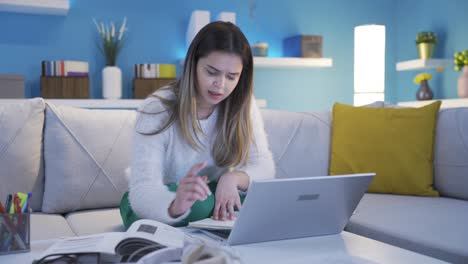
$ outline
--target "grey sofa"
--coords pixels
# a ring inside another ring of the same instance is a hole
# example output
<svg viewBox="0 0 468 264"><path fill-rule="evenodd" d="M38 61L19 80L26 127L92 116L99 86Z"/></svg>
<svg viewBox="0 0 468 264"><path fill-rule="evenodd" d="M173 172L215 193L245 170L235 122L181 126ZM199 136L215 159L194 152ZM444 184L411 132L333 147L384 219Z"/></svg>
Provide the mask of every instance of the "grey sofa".
<svg viewBox="0 0 468 264"><path fill-rule="evenodd" d="M12 104L0 104L0 199L4 201L7 193L32 191L34 199L32 206L34 210L31 219L31 240L37 240L123 230L118 208L121 196L128 189L125 171L130 162L131 135L136 115L134 110L95 110L75 108L50 104L39 98L35 98ZM440 110L436 134L435 151L435 188L443 195L436 198L392 195L366 193L346 228L347 231L451 262L468 264L468 108ZM266 130L277 168L277 178L327 175L330 151L331 111L303 113L269 110L262 110Z"/></svg>

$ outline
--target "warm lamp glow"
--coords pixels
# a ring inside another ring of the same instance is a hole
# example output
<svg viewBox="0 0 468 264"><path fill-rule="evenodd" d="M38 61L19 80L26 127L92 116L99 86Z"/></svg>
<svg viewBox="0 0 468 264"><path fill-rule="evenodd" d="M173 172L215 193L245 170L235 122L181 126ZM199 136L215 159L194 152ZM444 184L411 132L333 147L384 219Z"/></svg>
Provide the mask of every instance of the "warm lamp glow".
<svg viewBox="0 0 468 264"><path fill-rule="evenodd" d="M381 25L364 25L355 27L354 54L354 89L355 97L354 104L364 104L376 101L375 99L384 100L385 78L385 26Z"/></svg>

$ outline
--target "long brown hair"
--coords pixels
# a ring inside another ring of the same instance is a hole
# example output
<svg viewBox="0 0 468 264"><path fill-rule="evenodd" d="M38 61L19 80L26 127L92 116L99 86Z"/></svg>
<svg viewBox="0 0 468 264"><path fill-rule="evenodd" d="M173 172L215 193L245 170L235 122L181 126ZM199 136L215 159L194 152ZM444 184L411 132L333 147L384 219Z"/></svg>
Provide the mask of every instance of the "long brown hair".
<svg viewBox="0 0 468 264"><path fill-rule="evenodd" d="M220 51L240 55L243 66L238 83L231 94L218 105L217 133L211 152L216 165L220 167L233 167L241 164L247 160L250 147L253 142L253 135L250 115L253 90L253 59L251 49L245 36L237 26L229 22L216 21L208 24L200 30L191 43L186 56L182 74L180 79L171 86L176 96L175 100L168 100L156 95L170 111L170 117L167 123L156 134L162 132L175 122L179 123L184 137L195 150L200 150L201 146L199 136L203 134L197 118L197 80L196 67L199 60L214 51Z"/></svg>

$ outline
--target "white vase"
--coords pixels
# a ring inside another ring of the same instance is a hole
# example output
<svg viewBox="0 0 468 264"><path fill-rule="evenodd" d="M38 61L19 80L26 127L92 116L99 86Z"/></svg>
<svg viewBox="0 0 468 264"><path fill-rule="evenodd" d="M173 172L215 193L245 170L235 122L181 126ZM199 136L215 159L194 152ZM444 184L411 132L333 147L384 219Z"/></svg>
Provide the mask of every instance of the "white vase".
<svg viewBox="0 0 468 264"><path fill-rule="evenodd" d="M461 98L468 98L468 66L464 66L463 69L463 71L458 79L458 96Z"/></svg>
<svg viewBox="0 0 468 264"><path fill-rule="evenodd" d="M122 74L121 69L115 66L107 66L103 69L102 74L103 98L108 99L120 99L122 95Z"/></svg>

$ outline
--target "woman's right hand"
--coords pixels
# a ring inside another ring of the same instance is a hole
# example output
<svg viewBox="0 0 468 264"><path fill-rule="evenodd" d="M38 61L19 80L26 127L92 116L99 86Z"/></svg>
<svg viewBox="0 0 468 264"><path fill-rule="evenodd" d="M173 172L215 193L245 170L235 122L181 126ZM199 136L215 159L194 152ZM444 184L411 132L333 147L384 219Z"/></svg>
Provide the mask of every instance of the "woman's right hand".
<svg viewBox="0 0 468 264"><path fill-rule="evenodd" d="M170 206L168 210L170 216L175 218L185 213L197 201L202 201L206 199L211 193L211 192L207 184L206 185L207 176L197 176L197 172L206 166L206 162L202 162L192 167L187 174L179 183L177 189L176 196Z"/></svg>

